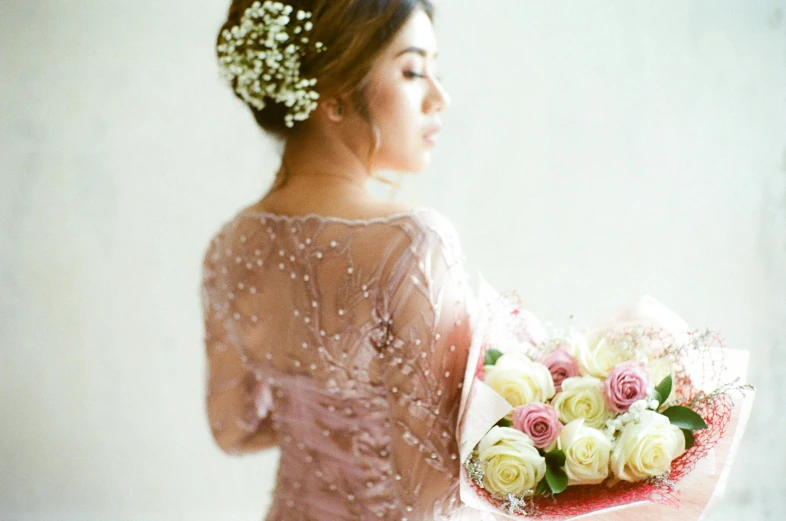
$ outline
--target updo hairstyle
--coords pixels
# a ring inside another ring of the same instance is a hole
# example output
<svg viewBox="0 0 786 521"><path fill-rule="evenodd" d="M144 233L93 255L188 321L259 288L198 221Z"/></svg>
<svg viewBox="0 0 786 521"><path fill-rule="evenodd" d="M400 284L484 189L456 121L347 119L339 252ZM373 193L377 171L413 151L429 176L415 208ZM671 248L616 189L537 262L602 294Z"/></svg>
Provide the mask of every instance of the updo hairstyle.
<svg viewBox="0 0 786 521"><path fill-rule="evenodd" d="M312 13L313 30L309 35L312 41L322 42L327 49L322 53L309 50L301 60L301 77L317 79L315 89L321 97L348 95L361 115L373 127L366 97L370 73L375 61L408 19L415 9L420 8L433 20L434 8L430 0L288 0L283 2L290 5L296 10L300 9ZM260 110L248 105L258 125L267 133L278 140L285 141L301 129L304 123L297 120L292 128L286 126L284 117L288 109L284 104L265 98L265 109ZM253 4L255 0L233 0L230 6L227 19L218 32L217 46L223 31L239 24L244 11ZM234 94L242 100L239 94Z"/></svg>

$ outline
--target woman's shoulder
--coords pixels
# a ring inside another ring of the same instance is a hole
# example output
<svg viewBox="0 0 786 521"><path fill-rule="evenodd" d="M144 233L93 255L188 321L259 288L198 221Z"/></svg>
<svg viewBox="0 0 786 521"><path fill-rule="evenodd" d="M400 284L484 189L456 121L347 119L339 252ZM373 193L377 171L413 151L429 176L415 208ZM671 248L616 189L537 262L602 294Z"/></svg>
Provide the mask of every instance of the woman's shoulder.
<svg viewBox="0 0 786 521"><path fill-rule="evenodd" d="M458 234L455 226L447 216L438 210L429 206L385 202L377 205L372 205L365 210L365 218L368 223L376 223L384 225L375 227L376 233L393 235L405 235L410 243L418 243L427 238L450 244L458 241Z"/></svg>
<svg viewBox="0 0 786 521"><path fill-rule="evenodd" d="M371 200L347 202L339 205L306 204L287 201L260 201L242 209L227 223L235 227L237 221L245 219L262 220L267 224L283 223L288 224L293 223L310 224L320 227L332 223L355 227L390 224L401 228L401 223L416 228L428 228L437 231L452 227L451 222L442 214L432 207L389 201Z"/></svg>
<svg viewBox="0 0 786 521"><path fill-rule="evenodd" d="M418 211L420 207L397 202L380 201L372 199L356 200L346 200L339 203L327 203L323 200L317 201L303 200L293 201L291 197L285 198L281 197L277 198L271 196L254 203L240 210L237 216L261 216L294 220L310 219L315 220L354 222L373 221L388 219Z"/></svg>
<svg viewBox="0 0 786 521"><path fill-rule="evenodd" d="M327 209L274 207L256 204L243 208L221 225L210 241L213 253L220 248L231 251L257 246L256 242L279 242L284 245L294 243L289 239L290 234L308 236L315 240L322 235L338 238L346 234L351 240L373 245L377 249L389 251L393 250L446 248L457 252L461 250L455 225L442 213L432 207L385 201L381 202L370 202L350 207Z"/></svg>

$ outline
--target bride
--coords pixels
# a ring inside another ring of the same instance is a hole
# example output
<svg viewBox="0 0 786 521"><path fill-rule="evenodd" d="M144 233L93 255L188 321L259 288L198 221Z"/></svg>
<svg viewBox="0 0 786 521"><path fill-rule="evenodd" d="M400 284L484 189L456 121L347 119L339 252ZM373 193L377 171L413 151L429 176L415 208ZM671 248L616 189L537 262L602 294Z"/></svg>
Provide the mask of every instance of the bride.
<svg viewBox="0 0 786 521"><path fill-rule="evenodd" d="M240 211L215 234L204 257L203 298L208 366L207 411L215 442L228 453L246 453L278 445L281 455L268 521L292 521L480 519L458 501L459 464L456 436L457 413L470 338L471 297L458 237L452 224L436 210L379 201L370 196L365 185L381 171L418 172L428 166L443 112L451 100L436 75L437 44L432 24L434 9L429 0L306 0L290 3L233 1L217 41L219 63L235 94L247 105L261 128L284 145L281 166L271 189L259 201Z"/></svg>

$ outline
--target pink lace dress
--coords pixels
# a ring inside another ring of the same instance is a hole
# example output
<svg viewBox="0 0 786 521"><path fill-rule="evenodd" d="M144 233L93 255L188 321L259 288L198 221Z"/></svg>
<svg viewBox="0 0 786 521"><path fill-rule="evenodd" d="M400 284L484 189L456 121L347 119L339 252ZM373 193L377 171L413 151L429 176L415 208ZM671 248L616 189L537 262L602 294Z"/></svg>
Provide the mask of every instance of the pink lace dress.
<svg viewBox="0 0 786 521"><path fill-rule="evenodd" d="M290 216L244 210L222 227L212 240L205 257L202 293L206 334L208 419L216 442L226 452L236 454L279 446L281 455L268 521L420 520L477 519L481 516L461 505L458 494L460 464L455 436L458 408L471 333L470 318L474 297L469 288L457 232L450 222L433 208L418 209L378 219L350 220L314 215Z"/></svg>

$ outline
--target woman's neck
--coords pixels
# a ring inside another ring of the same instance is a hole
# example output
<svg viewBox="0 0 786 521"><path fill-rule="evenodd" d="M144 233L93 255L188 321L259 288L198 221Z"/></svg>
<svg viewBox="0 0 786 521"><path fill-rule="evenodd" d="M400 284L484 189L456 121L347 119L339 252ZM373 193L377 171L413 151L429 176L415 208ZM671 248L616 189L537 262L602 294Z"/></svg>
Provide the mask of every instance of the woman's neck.
<svg viewBox="0 0 786 521"><path fill-rule="evenodd" d="M306 134L292 139L286 143L279 174L286 178L286 185L304 187L309 186L320 187L324 189L335 188L339 190L348 189L367 196L366 185L372 174L353 150L348 147L346 143L331 136Z"/></svg>

